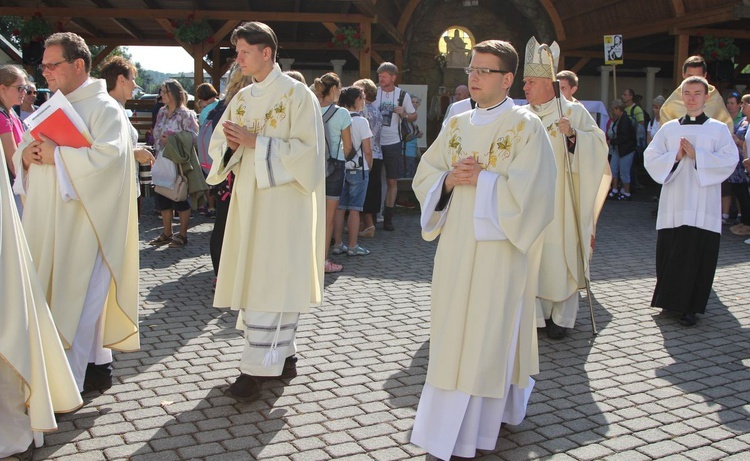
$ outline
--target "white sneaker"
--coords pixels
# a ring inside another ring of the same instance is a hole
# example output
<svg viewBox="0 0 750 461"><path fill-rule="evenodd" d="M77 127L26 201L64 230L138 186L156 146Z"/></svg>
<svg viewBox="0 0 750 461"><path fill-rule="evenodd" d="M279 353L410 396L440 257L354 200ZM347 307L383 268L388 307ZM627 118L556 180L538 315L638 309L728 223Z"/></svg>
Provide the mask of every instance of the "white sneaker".
<svg viewBox="0 0 750 461"><path fill-rule="evenodd" d="M750 244L750 239L748 239L743 242L746 244Z"/></svg>

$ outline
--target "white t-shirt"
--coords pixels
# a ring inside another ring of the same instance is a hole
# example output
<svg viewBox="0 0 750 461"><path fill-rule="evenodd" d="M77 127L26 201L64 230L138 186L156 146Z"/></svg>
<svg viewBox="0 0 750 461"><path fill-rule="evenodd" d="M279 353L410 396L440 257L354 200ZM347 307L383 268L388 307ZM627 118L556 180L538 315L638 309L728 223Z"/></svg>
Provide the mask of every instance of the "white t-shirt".
<svg viewBox="0 0 750 461"><path fill-rule="evenodd" d="M351 128L352 146L357 149L358 153L356 157L345 165L347 169L355 165L359 165L358 158L363 155L363 153L361 145L363 140L371 138L373 136L367 119L363 116L357 116L352 113L351 118L352 119ZM363 158L363 163L365 170L369 170L369 166Z"/></svg>
<svg viewBox="0 0 750 461"><path fill-rule="evenodd" d="M400 116L393 111L398 104L399 97L402 90L396 87L394 91L386 92L379 88L378 89L375 105L380 111L383 117L383 124L380 136L380 145L384 146L396 144L401 142L399 132ZM411 101L411 97L407 93L404 98L403 105L407 114L412 114L416 111Z"/></svg>

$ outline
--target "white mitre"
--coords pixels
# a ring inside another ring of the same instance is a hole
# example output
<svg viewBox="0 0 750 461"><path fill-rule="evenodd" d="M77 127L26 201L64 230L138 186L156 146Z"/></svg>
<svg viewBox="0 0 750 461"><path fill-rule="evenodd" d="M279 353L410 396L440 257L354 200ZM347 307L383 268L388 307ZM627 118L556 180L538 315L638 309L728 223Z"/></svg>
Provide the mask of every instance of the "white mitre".
<svg viewBox="0 0 750 461"><path fill-rule="evenodd" d="M560 52L560 48L558 44L553 41L549 48L551 50L554 62L554 70L550 66L549 53L541 47L545 44L539 44L533 35L527 43L526 48L523 78L536 77L554 79L558 67Z"/></svg>

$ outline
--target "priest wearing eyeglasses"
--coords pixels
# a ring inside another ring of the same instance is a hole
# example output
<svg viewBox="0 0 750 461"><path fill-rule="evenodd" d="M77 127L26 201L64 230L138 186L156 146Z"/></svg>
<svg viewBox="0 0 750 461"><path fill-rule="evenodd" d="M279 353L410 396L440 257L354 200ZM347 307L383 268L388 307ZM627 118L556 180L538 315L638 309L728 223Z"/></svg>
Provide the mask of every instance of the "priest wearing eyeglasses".
<svg viewBox="0 0 750 461"><path fill-rule="evenodd" d="M57 144L41 132L40 140L35 140L27 130L13 158L17 174L13 190L24 197L23 225L35 267L40 279L79 391L102 391L112 386L112 350L131 351L139 349L138 322L138 279L139 259L134 165L129 123L119 104L107 93L105 81L90 78L91 54L84 40L74 33L56 33L47 38L41 68L51 91L60 91L83 121L90 138L91 146L77 148Z"/></svg>
<svg viewBox="0 0 750 461"><path fill-rule="evenodd" d="M527 403L534 383L530 376L539 372L534 314L543 231L553 217L555 166L552 148L540 120L527 110L517 107L507 95L518 65L518 55L509 42L488 40L473 47L468 79L471 96L477 103L476 108L452 118L422 158L412 184L422 208L421 224L423 237L430 241L440 236L434 263L431 300L430 351L426 382L420 398L411 441L436 457L448 460L451 456L474 457L477 449L494 449L502 422L518 424L524 419Z"/></svg>

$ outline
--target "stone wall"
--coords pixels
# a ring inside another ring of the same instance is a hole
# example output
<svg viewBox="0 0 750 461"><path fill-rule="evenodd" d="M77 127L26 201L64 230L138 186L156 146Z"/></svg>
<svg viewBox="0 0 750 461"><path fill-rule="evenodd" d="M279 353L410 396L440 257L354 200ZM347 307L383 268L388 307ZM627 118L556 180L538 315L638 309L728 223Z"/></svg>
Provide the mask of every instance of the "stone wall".
<svg viewBox="0 0 750 461"><path fill-rule="evenodd" d="M542 39L537 32L538 28L545 29L546 19L529 19L516 8L511 1L481 2L479 6L465 7L459 1L425 0L415 12L406 34L407 46L402 77L400 81L404 83L428 85L428 113L437 99L439 88L443 87L450 92L459 84L466 84L467 76L462 69L440 69L434 57L439 54L438 44L443 32L452 26L461 26L470 30L477 42L489 39L498 39L510 41L519 53L519 70L510 94L523 98L522 85L523 52L526 43L533 34ZM428 141L432 141L439 131L439 123L442 119L442 113L440 119L427 122L427 131Z"/></svg>

